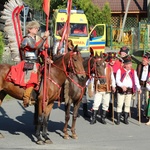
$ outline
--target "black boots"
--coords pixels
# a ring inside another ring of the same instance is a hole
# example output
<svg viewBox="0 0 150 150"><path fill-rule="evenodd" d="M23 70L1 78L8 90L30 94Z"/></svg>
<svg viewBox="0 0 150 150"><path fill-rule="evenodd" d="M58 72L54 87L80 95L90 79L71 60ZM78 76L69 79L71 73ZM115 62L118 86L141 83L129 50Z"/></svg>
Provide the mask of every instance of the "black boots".
<svg viewBox="0 0 150 150"><path fill-rule="evenodd" d="M83 103L83 117L85 118L89 118L92 117L88 114L87 103Z"/></svg>
<svg viewBox="0 0 150 150"><path fill-rule="evenodd" d="M129 113L125 112L124 115L125 113L124 118L124 122L125 124L129 124L128 119Z"/></svg>
<svg viewBox="0 0 150 150"><path fill-rule="evenodd" d="M112 118L112 103L109 103L109 106L108 111L109 109L107 116L108 118Z"/></svg>
<svg viewBox="0 0 150 150"><path fill-rule="evenodd" d="M128 119L129 113L125 112L124 115L124 122L125 124L129 124ZM119 125L120 123L121 117L121 113L117 113L117 118L116 125Z"/></svg>
<svg viewBox="0 0 150 150"><path fill-rule="evenodd" d="M122 113L117 113L117 118L116 125L119 125L120 124L121 114Z"/></svg>
<svg viewBox="0 0 150 150"><path fill-rule="evenodd" d="M108 113L104 110L102 111L101 122L102 124L106 124L105 117L106 119L106 113Z"/></svg>
<svg viewBox="0 0 150 150"><path fill-rule="evenodd" d="M90 123L91 124L95 124L96 122L96 120L97 110L93 110L92 113L92 119Z"/></svg>

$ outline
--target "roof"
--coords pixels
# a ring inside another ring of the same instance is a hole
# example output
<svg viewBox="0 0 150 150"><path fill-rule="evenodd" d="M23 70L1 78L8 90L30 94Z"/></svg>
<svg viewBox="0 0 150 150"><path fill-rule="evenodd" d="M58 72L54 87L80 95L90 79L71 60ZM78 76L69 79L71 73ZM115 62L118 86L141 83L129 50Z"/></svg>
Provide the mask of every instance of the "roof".
<svg viewBox="0 0 150 150"><path fill-rule="evenodd" d="M102 9L102 8L105 4L107 2L109 3L111 10L112 13L119 12L117 13L121 12L125 12L125 11L127 4L128 0L92 0L93 3L101 9ZM129 12L147 12L147 0L131 0L129 8Z"/></svg>

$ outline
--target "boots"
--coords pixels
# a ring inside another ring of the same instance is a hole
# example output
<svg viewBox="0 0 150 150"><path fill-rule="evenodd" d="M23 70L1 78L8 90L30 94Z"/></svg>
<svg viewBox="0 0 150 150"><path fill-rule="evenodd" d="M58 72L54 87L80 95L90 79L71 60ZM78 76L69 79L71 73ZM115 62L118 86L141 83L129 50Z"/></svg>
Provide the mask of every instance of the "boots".
<svg viewBox="0 0 150 150"><path fill-rule="evenodd" d="M23 103L24 107L27 107L29 105L30 101L30 96L33 89L33 87L30 87L26 89L23 96Z"/></svg>
<svg viewBox="0 0 150 150"><path fill-rule="evenodd" d="M106 119L106 111L104 110L102 111L101 122L102 124L106 124L105 117Z"/></svg>
<svg viewBox="0 0 150 150"><path fill-rule="evenodd" d="M88 114L87 103L83 103L83 117L85 118L89 118L92 117Z"/></svg>
<svg viewBox="0 0 150 150"><path fill-rule="evenodd" d="M126 112L125 111L124 122L125 124L129 124L128 119L129 114Z"/></svg>
<svg viewBox="0 0 150 150"><path fill-rule="evenodd" d="M92 119L90 123L91 124L95 124L96 122L96 120L97 110L93 110L92 115Z"/></svg>
<svg viewBox="0 0 150 150"><path fill-rule="evenodd" d="M108 110L109 110L108 114L108 118L112 118L112 103L109 103L109 107Z"/></svg>
<svg viewBox="0 0 150 150"><path fill-rule="evenodd" d="M117 118L116 125L119 125L120 124L121 114L122 113L117 113Z"/></svg>

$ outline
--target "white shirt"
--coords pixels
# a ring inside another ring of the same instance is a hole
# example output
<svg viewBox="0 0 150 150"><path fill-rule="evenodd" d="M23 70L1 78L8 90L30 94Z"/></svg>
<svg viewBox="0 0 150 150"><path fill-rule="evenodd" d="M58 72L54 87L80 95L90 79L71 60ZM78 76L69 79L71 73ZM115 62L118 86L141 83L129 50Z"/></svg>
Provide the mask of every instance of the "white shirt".
<svg viewBox="0 0 150 150"><path fill-rule="evenodd" d="M116 74L116 83L119 87L123 87L124 86L128 88L132 88L132 81L129 75L130 71L131 70L127 71L126 69L126 75L122 83L120 80L121 78L121 71L119 68ZM135 84L138 90L140 90L141 86L140 87L138 76L137 77L137 73L134 69L134 74Z"/></svg>
<svg viewBox="0 0 150 150"><path fill-rule="evenodd" d="M145 66L144 65L141 77L141 81L146 81L147 80L148 70L148 66L149 65Z"/></svg>

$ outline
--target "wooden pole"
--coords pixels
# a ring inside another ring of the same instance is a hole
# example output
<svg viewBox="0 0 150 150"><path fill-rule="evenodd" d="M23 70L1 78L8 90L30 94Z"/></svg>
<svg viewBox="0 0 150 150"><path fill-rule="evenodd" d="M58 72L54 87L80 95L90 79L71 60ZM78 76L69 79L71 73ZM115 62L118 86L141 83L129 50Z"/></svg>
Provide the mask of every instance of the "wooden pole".
<svg viewBox="0 0 150 150"><path fill-rule="evenodd" d="M112 91L112 116L113 126L114 124L114 93Z"/></svg>
<svg viewBox="0 0 150 150"><path fill-rule="evenodd" d="M122 28L121 29L119 38L118 42L121 42L122 37L123 33L123 30L125 25L128 12L128 11L130 4L131 0L128 0L125 13L123 20Z"/></svg>
<svg viewBox="0 0 150 150"><path fill-rule="evenodd" d="M138 113L139 117L139 124L141 124L141 106L140 93L138 91L138 107L139 113L138 111L139 115Z"/></svg>

